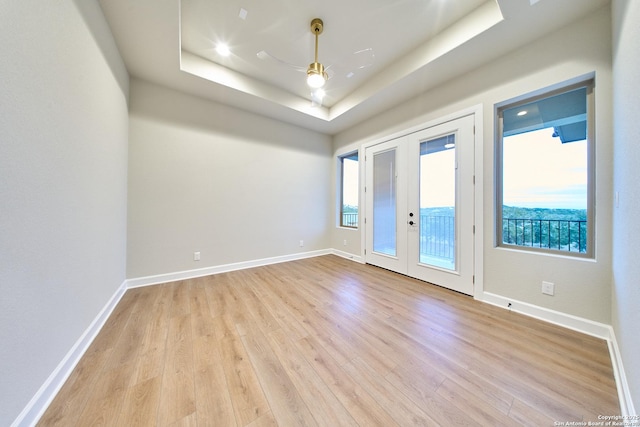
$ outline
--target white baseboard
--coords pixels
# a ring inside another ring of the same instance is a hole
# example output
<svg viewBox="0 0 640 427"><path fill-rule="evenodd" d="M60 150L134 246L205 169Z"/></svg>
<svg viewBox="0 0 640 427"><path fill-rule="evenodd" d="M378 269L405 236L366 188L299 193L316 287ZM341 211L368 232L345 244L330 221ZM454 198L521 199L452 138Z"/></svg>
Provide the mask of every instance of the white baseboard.
<svg viewBox="0 0 640 427"><path fill-rule="evenodd" d="M608 340L610 336L610 326L608 325L564 313L498 295L488 292L483 292L479 300L503 308L541 320L583 333L603 339Z"/></svg>
<svg viewBox="0 0 640 427"><path fill-rule="evenodd" d="M479 300L509 310L589 335L606 340L609 350L620 403L621 415L626 416L632 416L636 415L625 373L621 356L612 326L530 304L487 292L483 292Z"/></svg>
<svg viewBox="0 0 640 427"><path fill-rule="evenodd" d="M325 255L333 253L331 249L326 249L267 258L208 267L204 268L149 276L130 279L127 280L127 288L132 288L152 285L200 277L227 272L285 262Z"/></svg>
<svg viewBox="0 0 640 427"><path fill-rule="evenodd" d="M619 397L621 411L621 415L629 417L633 417L637 416L631 396L629 387L624 369L621 355L615 335L613 327L610 327L610 338L608 341L608 345L618 393Z"/></svg>
<svg viewBox="0 0 640 427"><path fill-rule="evenodd" d="M120 286L97 316L36 393L31 400L11 425L11 427L33 426L37 423L66 381L95 338L98 334L124 294L126 290L126 280Z"/></svg>
<svg viewBox="0 0 640 427"><path fill-rule="evenodd" d="M363 264L365 263L363 257L359 256L346 252L337 249L333 249L332 248L331 253L337 256L344 258Z"/></svg>

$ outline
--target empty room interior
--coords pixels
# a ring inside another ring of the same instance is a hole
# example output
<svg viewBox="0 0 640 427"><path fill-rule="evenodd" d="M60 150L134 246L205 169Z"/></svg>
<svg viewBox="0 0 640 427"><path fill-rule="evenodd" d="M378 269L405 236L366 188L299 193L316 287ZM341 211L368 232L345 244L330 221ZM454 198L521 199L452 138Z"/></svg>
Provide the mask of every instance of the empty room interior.
<svg viewBox="0 0 640 427"><path fill-rule="evenodd" d="M55 2L1 0L0 5L0 200L0 424L14 426L177 425L202 426L613 425L640 426L640 333L639 193L640 135L640 2L633 0L424 0L325 2L210 0L63 0Z"/></svg>

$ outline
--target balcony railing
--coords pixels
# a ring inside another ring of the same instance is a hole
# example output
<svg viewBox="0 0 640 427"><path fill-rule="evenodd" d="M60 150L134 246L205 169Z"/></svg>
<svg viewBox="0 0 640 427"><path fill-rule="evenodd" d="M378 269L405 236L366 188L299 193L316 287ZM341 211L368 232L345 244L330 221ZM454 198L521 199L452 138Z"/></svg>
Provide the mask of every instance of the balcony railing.
<svg viewBox="0 0 640 427"><path fill-rule="evenodd" d="M420 254L426 256L449 260L453 261L455 254L455 217L451 216L434 216L420 215Z"/></svg>
<svg viewBox="0 0 640 427"><path fill-rule="evenodd" d="M342 216L342 221L341 225L344 227L350 227L357 228L358 226L358 213L356 212L354 213L343 213Z"/></svg>
<svg viewBox="0 0 640 427"><path fill-rule="evenodd" d="M503 243L507 244L582 253L586 253L587 247L587 220L556 220L521 218L503 218Z"/></svg>
<svg viewBox="0 0 640 427"><path fill-rule="evenodd" d="M550 249L573 252L586 253L587 247L587 220L562 220L519 218L503 218L503 243L513 245ZM453 260L455 255L455 216L438 216L420 215L420 254L443 259ZM358 213L343 213L342 225L346 227L358 227Z"/></svg>

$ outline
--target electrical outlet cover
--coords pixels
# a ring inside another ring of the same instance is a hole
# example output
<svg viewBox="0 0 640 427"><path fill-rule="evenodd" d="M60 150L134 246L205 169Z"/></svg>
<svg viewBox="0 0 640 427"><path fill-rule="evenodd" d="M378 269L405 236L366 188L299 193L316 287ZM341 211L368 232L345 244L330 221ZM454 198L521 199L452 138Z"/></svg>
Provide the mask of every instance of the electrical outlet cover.
<svg viewBox="0 0 640 427"><path fill-rule="evenodd" d="M553 296L554 294L554 283L550 282L543 281L542 284L542 293L544 294Z"/></svg>

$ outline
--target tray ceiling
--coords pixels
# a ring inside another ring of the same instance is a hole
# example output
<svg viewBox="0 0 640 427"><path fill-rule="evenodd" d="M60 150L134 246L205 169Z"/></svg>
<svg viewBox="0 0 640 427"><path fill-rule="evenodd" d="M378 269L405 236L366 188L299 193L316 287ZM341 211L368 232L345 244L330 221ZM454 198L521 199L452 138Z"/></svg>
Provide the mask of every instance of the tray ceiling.
<svg viewBox="0 0 640 427"><path fill-rule="evenodd" d="M189 93L318 131L334 134L418 94L416 87L423 91L464 73L584 15L609 2L605 0L357 0L348 1L274 0L267 2L243 0L100 0L101 5L129 72L133 76ZM324 31L319 37L319 61L327 68L330 77L325 86L326 95L320 106L312 103L305 72L314 55L314 37L308 24L316 16L324 21ZM215 50L222 42L229 46L231 55L224 57Z"/></svg>

